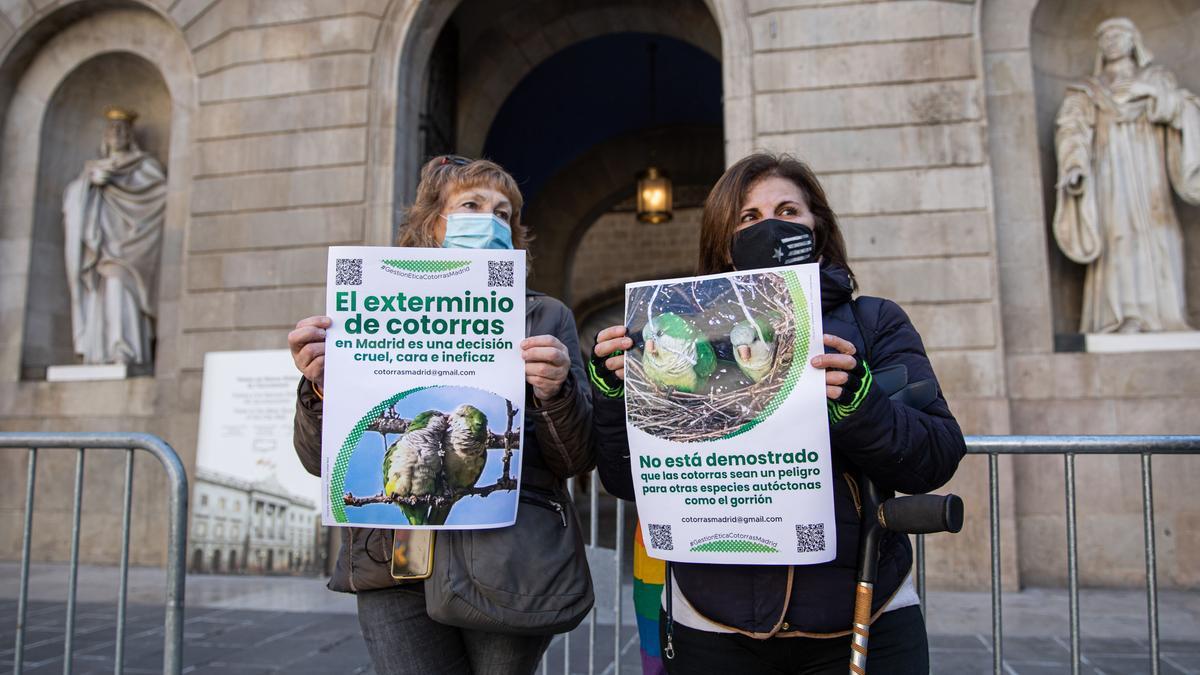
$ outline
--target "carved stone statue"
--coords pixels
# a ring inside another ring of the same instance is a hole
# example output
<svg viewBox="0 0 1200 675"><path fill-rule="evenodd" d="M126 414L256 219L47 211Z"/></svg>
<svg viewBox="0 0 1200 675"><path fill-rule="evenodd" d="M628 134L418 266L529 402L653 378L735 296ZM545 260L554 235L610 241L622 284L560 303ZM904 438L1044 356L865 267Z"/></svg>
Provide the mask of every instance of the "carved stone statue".
<svg viewBox="0 0 1200 675"><path fill-rule="evenodd" d="M1100 23L1096 31L1099 48L1092 77L1069 86L1056 120L1056 148L1058 164L1057 203L1052 229L1059 246L1069 259L1088 266L1085 277L1081 333L1174 331L1189 330L1184 289L1183 237L1172 203L1172 187L1186 202L1200 203L1200 98L1179 86L1171 72L1153 61L1136 27L1129 19L1117 18Z"/></svg>
<svg viewBox="0 0 1200 675"><path fill-rule="evenodd" d="M155 328L159 259L167 191L165 171L158 161L138 148L133 135L134 112L113 108L106 110L107 125L99 159L87 161L80 177L69 184L64 193L65 259L71 298L74 350L88 364L140 364L152 361L151 347Z"/></svg>

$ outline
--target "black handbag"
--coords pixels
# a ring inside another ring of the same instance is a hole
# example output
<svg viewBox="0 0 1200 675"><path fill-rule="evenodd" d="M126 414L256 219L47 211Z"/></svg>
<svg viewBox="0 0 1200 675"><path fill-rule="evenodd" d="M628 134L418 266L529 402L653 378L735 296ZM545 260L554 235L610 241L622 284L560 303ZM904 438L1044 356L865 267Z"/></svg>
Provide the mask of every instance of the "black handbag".
<svg viewBox="0 0 1200 675"><path fill-rule="evenodd" d="M583 542L582 531L574 505L557 480L544 471L524 467L516 524L508 527L482 530L442 530L435 537L432 575L424 582L427 614L437 622L462 628L517 635L544 635L568 632L580 624L594 605L593 586Z"/></svg>

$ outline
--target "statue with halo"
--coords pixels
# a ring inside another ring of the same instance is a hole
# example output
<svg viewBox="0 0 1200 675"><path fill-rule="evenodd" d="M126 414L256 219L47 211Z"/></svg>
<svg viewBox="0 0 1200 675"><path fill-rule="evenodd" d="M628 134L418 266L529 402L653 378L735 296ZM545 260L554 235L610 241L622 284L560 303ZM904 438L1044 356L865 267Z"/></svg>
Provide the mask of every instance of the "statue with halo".
<svg viewBox="0 0 1200 675"><path fill-rule="evenodd" d="M150 364L155 327L159 262L167 193L166 174L159 161L140 149L134 140L133 127L137 114L128 110L108 108L100 158L86 162L82 175L67 186L63 200L66 267L70 292L74 351L88 364Z"/></svg>

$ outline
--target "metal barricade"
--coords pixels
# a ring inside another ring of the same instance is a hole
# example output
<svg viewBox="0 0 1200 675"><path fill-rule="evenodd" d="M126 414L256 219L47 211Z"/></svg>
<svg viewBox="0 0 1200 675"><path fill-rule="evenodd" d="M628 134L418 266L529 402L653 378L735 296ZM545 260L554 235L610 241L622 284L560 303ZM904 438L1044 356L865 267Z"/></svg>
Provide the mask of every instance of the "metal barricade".
<svg viewBox="0 0 1200 675"><path fill-rule="evenodd" d="M1200 455L1200 436L968 436L966 440L969 454L988 457L991 602L993 671L998 675L1005 672L1002 657L1001 562L999 460L1000 455L1063 455L1065 475L1069 617L1072 674L1080 673L1080 628L1075 475L1075 458L1079 455L1137 455L1141 460L1142 500L1151 673L1159 674L1159 628L1151 455ZM612 573L619 579L612 602L614 621L614 649L611 662L602 669L605 675L621 674L621 607L626 587L623 576L625 502L616 499L615 566L613 570L593 568L595 577ZM588 497L590 545L595 547L599 540L599 512L598 475L593 470ZM925 550L924 534L916 537L916 584L922 608L926 609ZM594 609L586 628L588 639L588 674L596 674L596 654L597 617ZM570 637L560 636L554 641L563 643L563 673L570 673ZM547 658L540 669L544 675L550 672Z"/></svg>
<svg viewBox="0 0 1200 675"><path fill-rule="evenodd" d="M166 472L171 485L168 500L168 527L163 672L176 675L182 672L186 528L188 489L186 472L176 452L159 437L137 433L0 433L0 449L24 449L28 451L27 485L14 658L14 674L21 675L23 668L26 628L35 482L39 449L74 449L76 454L68 590L64 647L64 673L71 673L73 660L81 514L82 510L85 451L91 449L125 449L124 486L115 648L115 673L123 672L134 457L135 450L146 451L158 459Z"/></svg>
<svg viewBox="0 0 1200 675"><path fill-rule="evenodd" d="M1145 551L1146 585L1151 672L1156 675L1160 672L1159 627L1151 455L1200 455L1200 436L1032 436L970 436L966 438L968 453L988 456L991 601L993 670L996 675L1003 673L1002 647L1003 633L1001 591L1001 555L999 484L999 455L1061 454L1064 458L1065 513L1066 519L1071 672L1076 675L1080 672L1080 631L1075 475L1075 459L1077 455L1137 455L1141 461L1143 528ZM917 586L922 608L926 607L925 564L923 534L917 537Z"/></svg>

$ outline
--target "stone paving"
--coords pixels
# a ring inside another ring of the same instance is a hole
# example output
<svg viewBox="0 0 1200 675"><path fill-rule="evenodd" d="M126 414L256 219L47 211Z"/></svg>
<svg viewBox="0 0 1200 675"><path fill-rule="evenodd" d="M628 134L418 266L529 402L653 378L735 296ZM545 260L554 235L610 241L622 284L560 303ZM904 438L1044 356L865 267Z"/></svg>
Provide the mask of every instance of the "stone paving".
<svg viewBox="0 0 1200 675"><path fill-rule="evenodd" d="M185 673L285 673L289 675L344 674L373 675L354 613L353 597L326 592L319 579L191 576L188 580L184 657ZM1088 591L1083 595L1082 672L1089 675L1150 673L1144 615L1145 595L1136 591ZM1005 594L1004 675L1035 675L1069 672L1070 647L1065 624L1065 594L1051 589ZM934 673L991 673L990 608L987 593L935 593L929 595L931 657ZM80 572L80 590L74 646L74 673L113 673L115 604L111 568L84 568ZM65 584L52 582L66 570L56 565L40 565L32 578L24 673L37 674L63 672ZM162 609L159 602L163 578L160 570L134 569L131 574L126 643L126 674L160 673L163 651ZM1162 674L1200 673L1200 593L1162 593ZM591 661L596 674L613 675L619 660L621 673L640 673L640 659L630 606L624 609L618 639L611 607L598 610ZM590 625L586 622L568 637L558 636L547 653L545 673L588 673ZM0 626L10 627L0 632L0 672L11 672L16 618L16 566L0 562ZM617 589L599 587L597 599L603 606Z"/></svg>
<svg viewBox="0 0 1200 675"><path fill-rule="evenodd" d="M185 673L245 675L275 673L294 675L356 674L373 675L354 615L335 613L196 608L187 611L184 655ZM73 673L113 673L114 606L88 603L78 606ZM24 672L33 675L63 672L64 603L34 602L30 607ZM126 637L126 674L160 673L163 651L161 607L131 604ZM1069 672L1069 641L1060 637L1012 637L1005 640L1005 674L1036 675ZM1146 640L1133 638L1084 638L1082 672L1089 675L1150 673ZM931 635L933 673L982 674L991 672L990 640L983 635ZM1161 669L1163 674L1200 673L1200 645L1199 641L1164 640ZM594 673L614 674L613 624L596 624ZM589 626L585 623L570 636L570 673L588 673ZM640 673L640 663L634 626L624 625L621 630L621 673ZM546 657L547 673L563 673L567 641L560 637L552 645ZM9 629L0 640L0 669L11 671L14 633ZM10 627L15 625L16 602L0 600L0 620Z"/></svg>

